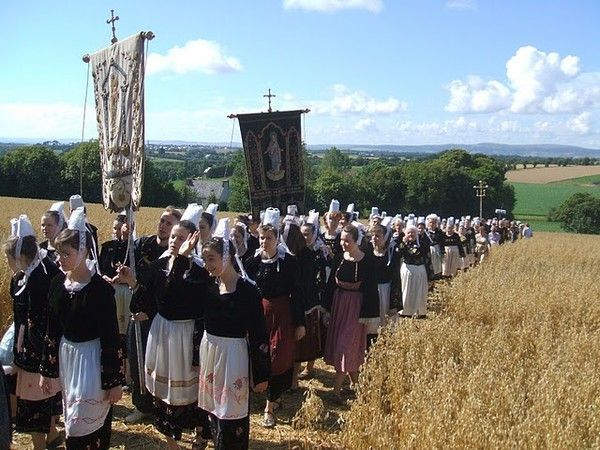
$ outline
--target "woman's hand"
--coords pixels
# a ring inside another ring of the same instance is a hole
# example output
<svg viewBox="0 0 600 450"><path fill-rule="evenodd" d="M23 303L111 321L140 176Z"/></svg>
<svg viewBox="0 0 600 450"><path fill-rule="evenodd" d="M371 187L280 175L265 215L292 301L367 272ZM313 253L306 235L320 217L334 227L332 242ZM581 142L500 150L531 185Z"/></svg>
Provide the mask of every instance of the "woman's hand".
<svg viewBox="0 0 600 450"><path fill-rule="evenodd" d="M118 385L106 391L105 398L112 404L117 403L122 397L122 386Z"/></svg>
<svg viewBox="0 0 600 450"><path fill-rule="evenodd" d="M112 279L114 283L125 283L129 285L129 287L133 289L137 284L137 280L134 275L132 269L127 266L123 265L119 265L117 268L117 275Z"/></svg>
<svg viewBox="0 0 600 450"><path fill-rule="evenodd" d="M253 387L253 391L257 393L261 393L266 391L268 387L268 381L264 381L264 382L258 384Z"/></svg>
<svg viewBox="0 0 600 450"><path fill-rule="evenodd" d="M39 386L44 394L49 394L50 390L51 382L49 378L42 376L40 376Z"/></svg>
<svg viewBox="0 0 600 450"><path fill-rule="evenodd" d="M131 319L134 321L145 321L149 319L148 315L144 312L140 312L132 314Z"/></svg>
<svg viewBox="0 0 600 450"><path fill-rule="evenodd" d="M188 257L196 247L198 242L200 238L200 233L197 231L187 236L189 237L182 243L179 249L178 254L182 256Z"/></svg>
<svg viewBox="0 0 600 450"><path fill-rule="evenodd" d="M305 335L306 334L306 330L304 326L299 326L295 328L295 339L298 341L302 339Z"/></svg>

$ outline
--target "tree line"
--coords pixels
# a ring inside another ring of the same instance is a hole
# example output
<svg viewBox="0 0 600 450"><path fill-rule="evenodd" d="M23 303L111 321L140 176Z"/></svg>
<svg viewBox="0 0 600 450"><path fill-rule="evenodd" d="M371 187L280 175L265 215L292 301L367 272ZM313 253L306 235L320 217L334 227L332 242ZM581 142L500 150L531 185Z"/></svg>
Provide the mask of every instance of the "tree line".
<svg viewBox="0 0 600 450"><path fill-rule="evenodd" d="M393 164L384 160L372 160L359 166L346 154L334 147L318 158L304 153L304 160L307 209L326 210L332 198L338 199L343 206L353 202L364 216L373 205L390 214L414 212L421 214L433 212L446 216L465 214L479 215L479 201L475 196L474 186L481 180L488 185L482 214L487 217L494 215L495 209L499 208L512 211L515 201L514 189L503 180L507 169L504 163L482 154L472 154L460 149L448 150L426 160L404 161ZM241 151L234 162L234 174L230 181L231 193L229 204L230 209L240 211L250 210L246 177L246 168Z"/></svg>
<svg viewBox="0 0 600 450"><path fill-rule="evenodd" d="M7 152L0 157L0 195L14 197L53 199L68 198L71 194L80 193L86 202L102 203L101 182L101 173L98 142L93 140L81 144L68 151L59 153L43 145L23 146ZM163 206L169 204L183 204L188 194L185 187L176 189L170 181L164 178L151 160L147 159L144 172L142 204L146 206Z"/></svg>

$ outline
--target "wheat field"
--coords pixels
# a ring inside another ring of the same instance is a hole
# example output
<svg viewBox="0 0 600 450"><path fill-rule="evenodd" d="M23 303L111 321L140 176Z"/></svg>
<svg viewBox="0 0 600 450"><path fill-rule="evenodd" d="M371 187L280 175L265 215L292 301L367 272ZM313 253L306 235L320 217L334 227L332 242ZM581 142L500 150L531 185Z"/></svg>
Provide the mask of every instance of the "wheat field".
<svg viewBox="0 0 600 450"><path fill-rule="evenodd" d="M341 447L357 449L376 448L600 448L600 255L600 237L538 233L534 239L498 248L487 263L456 278L451 284L440 287L438 291L440 313L430 321L403 321L396 327L388 329L371 353L362 374L359 397L347 415L340 439Z"/></svg>
<svg viewBox="0 0 600 450"><path fill-rule="evenodd" d="M430 298L431 312L426 320L403 320L385 329L369 355L360 377L357 399L345 405L336 404L330 393L333 371L321 362L317 362L317 378L309 383L301 382L301 391L286 394L277 427L267 431L259 425L264 397L254 396L251 406L251 448L278 449L319 448L377 449L480 448L600 448L600 237L551 233L537 233L533 239L495 248L490 260L447 283L437 284ZM162 448L162 440L149 423L128 427L120 421L131 409L127 395L115 410L113 448L138 449ZM6 237L9 218L21 213L28 213L35 225L51 201L1 198L0 236ZM4 326L10 321L10 304L8 296L8 269L4 260L0 265L0 319ZM112 216L97 205L89 205L89 218L100 230L100 242L108 239ZM139 234L153 233L160 209L145 208L137 216ZM15 440L19 448L28 448L28 436L20 435ZM186 434L184 447L189 449L189 438Z"/></svg>
<svg viewBox="0 0 600 450"><path fill-rule="evenodd" d="M600 165L591 166L541 167L512 170L507 172L505 176L508 182L516 182L542 184L594 175L600 175Z"/></svg>

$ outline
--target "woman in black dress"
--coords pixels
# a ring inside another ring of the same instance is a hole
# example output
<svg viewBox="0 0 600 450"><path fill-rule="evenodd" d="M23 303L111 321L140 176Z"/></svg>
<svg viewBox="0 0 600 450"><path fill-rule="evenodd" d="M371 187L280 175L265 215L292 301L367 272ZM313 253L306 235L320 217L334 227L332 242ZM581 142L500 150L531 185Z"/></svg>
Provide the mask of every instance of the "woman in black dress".
<svg viewBox="0 0 600 450"><path fill-rule="evenodd" d="M48 393L43 392L39 385L39 368L42 356L48 317L48 292L51 278L59 272L57 266L47 259L42 260L31 224L26 216L11 220L15 233L3 244L8 264L13 273L10 285L10 294L13 300L13 317L16 337L13 345L14 363L16 370L16 392L17 404L15 425L17 432L31 433L34 449L44 449L48 444L57 445L62 439L56 429L55 423L62 410L62 401L59 382L55 382Z"/></svg>

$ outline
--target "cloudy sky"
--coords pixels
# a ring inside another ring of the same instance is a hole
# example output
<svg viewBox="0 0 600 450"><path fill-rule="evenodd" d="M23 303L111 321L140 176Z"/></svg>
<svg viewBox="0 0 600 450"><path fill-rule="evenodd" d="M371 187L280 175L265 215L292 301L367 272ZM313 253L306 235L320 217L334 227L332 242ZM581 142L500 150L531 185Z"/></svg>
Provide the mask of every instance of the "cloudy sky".
<svg viewBox="0 0 600 450"><path fill-rule="evenodd" d="M113 7L119 16L117 35L120 39L142 30L151 30L158 36L149 44L146 83L146 137L151 140L180 140L216 142L240 141L237 124L226 118L227 114L266 110L264 94L270 87L275 94L274 109L310 108L305 118L305 139L310 144L432 144L493 142L518 144L541 143L571 144L600 149L600 0L284 0L160 1L156 0L70 1L2 0L0 18L0 138L73 139L81 138L87 69L80 57L104 47L110 39L110 27L105 23ZM91 86L84 138L96 136Z"/></svg>

